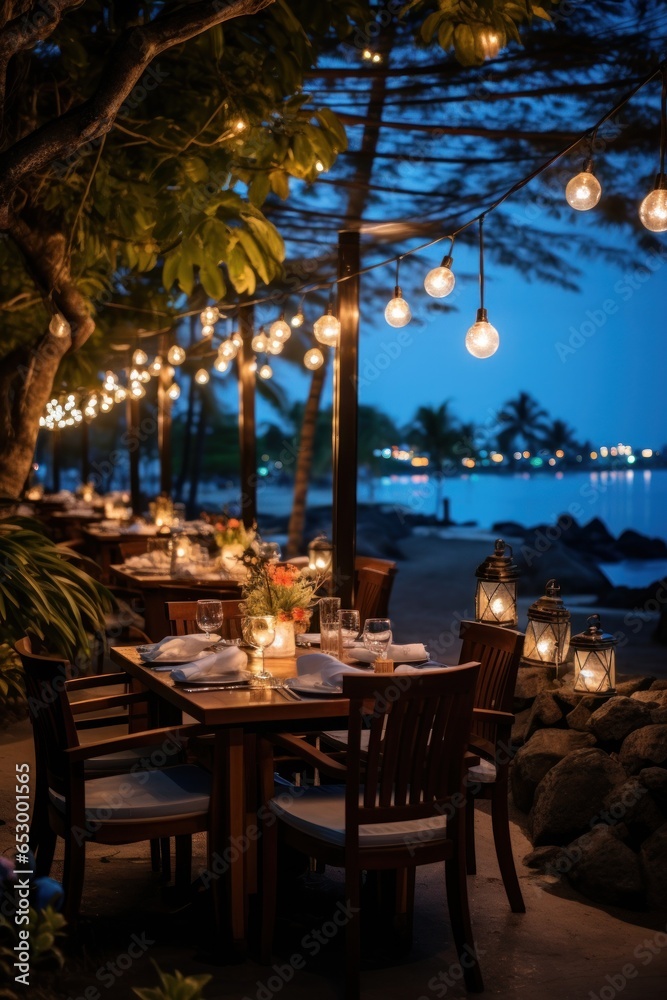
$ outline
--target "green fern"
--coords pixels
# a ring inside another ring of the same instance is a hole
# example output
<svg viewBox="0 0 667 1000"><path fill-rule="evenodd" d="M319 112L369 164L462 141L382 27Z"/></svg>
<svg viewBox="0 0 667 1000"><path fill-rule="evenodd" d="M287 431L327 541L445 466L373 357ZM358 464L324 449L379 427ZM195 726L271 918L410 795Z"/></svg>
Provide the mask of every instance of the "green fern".
<svg viewBox="0 0 667 1000"><path fill-rule="evenodd" d="M203 1000L202 990L213 977L207 974L185 977L177 970L173 976L162 971L155 965L160 981L160 986L146 989L140 988L133 988L133 992L142 1000Z"/></svg>

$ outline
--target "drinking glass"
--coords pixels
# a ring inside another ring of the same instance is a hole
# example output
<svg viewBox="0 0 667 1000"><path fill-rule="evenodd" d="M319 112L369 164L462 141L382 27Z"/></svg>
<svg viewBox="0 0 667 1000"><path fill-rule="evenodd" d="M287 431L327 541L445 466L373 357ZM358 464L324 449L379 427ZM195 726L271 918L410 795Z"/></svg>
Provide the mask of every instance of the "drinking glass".
<svg viewBox="0 0 667 1000"><path fill-rule="evenodd" d="M341 598L321 598L319 602L320 630L320 649L324 653L338 657L340 652L339 646L340 638L338 615L340 610Z"/></svg>
<svg viewBox="0 0 667 1000"><path fill-rule="evenodd" d="M262 559L268 562L278 562L281 558L281 552L280 545L276 542L272 542L263 542L259 544L259 554Z"/></svg>
<svg viewBox="0 0 667 1000"><path fill-rule="evenodd" d="M338 614L341 648L344 649L352 647L360 632L360 612L357 610L341 610Z"/></svg>
<svg viewBox="0 0 667 1000"><path fill-rule="evenodd" d="M387 659L389 646L392 640L392 630L390 618L371 618L366 620L363 633L363 640L365 647L375 654L376 658L381 659Z"/></svg>
<svg viewBox="0 0 667 1000"><path fill-rule="evenodd" d="M246 642L261 653L261 671L253 676L255 680L266 681L272 679L272 674L265 669L264 650L273 643L275 636L275 629L276 621L274 616L248 616L243 619L243 637Z"/></svg>
<svg viewBox="0 0 667 1000"><path fill-rule="evenodd" d="M221 600L198 600L197 605L196 620L199 627L208 636L222 627L223 621L223 608Z"/></svg>

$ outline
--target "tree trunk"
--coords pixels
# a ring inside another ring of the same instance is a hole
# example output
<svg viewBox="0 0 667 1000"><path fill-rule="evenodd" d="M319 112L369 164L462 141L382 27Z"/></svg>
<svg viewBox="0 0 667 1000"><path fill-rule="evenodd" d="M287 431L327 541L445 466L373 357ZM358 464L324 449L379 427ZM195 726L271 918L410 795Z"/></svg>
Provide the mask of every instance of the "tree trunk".
<svg viewBox="0 0 667 1000"><path fill-rule="evenodd" d="M297 556L303 546L307 497L311 470L313 462L318 413L327 369L327 354L321 367L313 372L309 393L303 415L294 481L294 494L288 529L287 557Z"/></svg>
<svg viewBox="0 0 667 1000"><path fill-rule="evenodd" d="M187 505L188 516L194 518L196 514L197 497L202 468L206 429L208 421L209 408L207 395L197 384L198 394L200 398L200 406L194 441L192 446L193 464L189 485Z"/></svg>

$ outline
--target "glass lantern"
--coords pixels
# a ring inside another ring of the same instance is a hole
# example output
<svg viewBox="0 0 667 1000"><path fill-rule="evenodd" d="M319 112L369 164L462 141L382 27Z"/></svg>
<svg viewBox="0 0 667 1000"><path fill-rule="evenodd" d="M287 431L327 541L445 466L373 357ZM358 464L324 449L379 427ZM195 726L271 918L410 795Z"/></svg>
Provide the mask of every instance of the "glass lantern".
<svg viewBox="0 0 667 1000"><path fill-rule="evenodd" d="M546 594L529 607L523 652L523 659L531 662L557 668L565 661L569 650L571 630L570 625L570 614L560 598L560 587L553 578L546 584Z"/></svg>
<svg viewBox="0 0 667 1000"><path fill-rule="evenodd" d="M333 544L323 535L315 538L308 546L308 551L309 569L314 572L322 576L327 576L331 573L333 557Z"/></svg>
<svg viewBox="0 0 667 1000"><path fill-rule="evenodd" d="M574 691L600 695L613 694L615 687L615 647L618 641L613 635L603 632L600 623L600 616L595 614L587 618L588 628L583 632L571 638L571 646L574 651Z"/></svg>
<svg viewBox="0 0 667 1000"><path fill-rule="evenodd" d="M513 627L518 623L516 596L516 581L519 575L518 567L514 564L512 548L501 539L496 539L494 552L476 569L476 576L478 580L476 592L476 620L482 623L499 625L505 627ZM504 554L509 548L509 555Z"/></svg>

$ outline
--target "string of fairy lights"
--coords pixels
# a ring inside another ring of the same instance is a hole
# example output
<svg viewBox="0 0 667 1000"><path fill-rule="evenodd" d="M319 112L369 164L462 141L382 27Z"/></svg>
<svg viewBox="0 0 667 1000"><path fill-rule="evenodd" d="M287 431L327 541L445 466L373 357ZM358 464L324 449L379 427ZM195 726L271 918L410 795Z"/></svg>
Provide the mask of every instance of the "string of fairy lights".
<svg viewBox="0 0 667 1000"><path fill-rule="evenodd" d="M303 358L304 367L312 372L324 365L325 357L322 348L335 349L340 342L341 324L335 312L334 290L343 282L383 267L395 264L395 281L393 293L384 310L385 321L394 328L404 327L412 320L412 312L400 286L400 266L404 259L447 240L450 244L439 265L429 270L422 283L425 291L431 298L444 299L452 293L457 282L453 268L453 247L458 236L476 224L478 228L479 258L479 304L475 321L465 334L465 347L474 358L490 358L500 347L500 334L489 321L485 301L485 220L501 205L556 162L590 138L592 147L599 130L641 90L659 75L662 80L660 115L659 167L653 188L639 204L639 220L648 231L658 233L667 232L667 174L665 168L667 145L667 64L665 60L640 81L592 126L581 133L569 144L515 183L479 213L447 234L365 267L356 272L325 282L305 284L293 292L300 296L297 311L287 320L284 312L266 328L262 326L252 334L250 371L266 381L274 375L269 358L282 352L294 329L305 324L304 305L307 295L323 290L329 290L328 308L313 324L314 344L307 349ZM207 305L200 313L201 337L188 351L176 342L169 348L165 359L158 353L151 362L142 348L134 350L130 366L118 374L107 370L100 390L68 392L48 402L39 425L48 429L60 429L90 420L128 398L141 399L146 393L146 386L153 377L167 373L166 395L173 402L180 397L180 388L175 379L175 369L191 357L199 355L207 343L212 347L217 334L216 323L230 321L241 306ZM589 156L578 173L565 186L565 201L576 211L590 211L598 205L602 196L602 187L595 173L593 158ZM212 366L218 373L228 372L243 343L241 333L234 331L223 337L217 348ZM48 327L53 336L64 337L71 331L66 319L56 311ZM243 307L271 305L282 293L278 291L243 303ZM203 365L193 375L196 383L203 386L210 382L210 370ZM182 319L193 315L191 310L178 315Z"/></svg>

